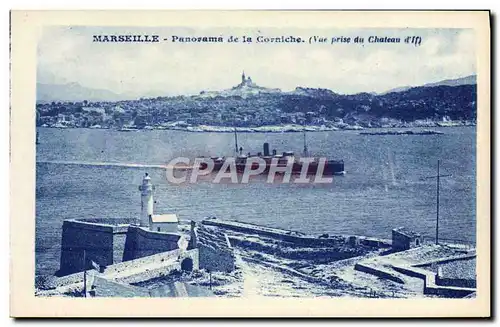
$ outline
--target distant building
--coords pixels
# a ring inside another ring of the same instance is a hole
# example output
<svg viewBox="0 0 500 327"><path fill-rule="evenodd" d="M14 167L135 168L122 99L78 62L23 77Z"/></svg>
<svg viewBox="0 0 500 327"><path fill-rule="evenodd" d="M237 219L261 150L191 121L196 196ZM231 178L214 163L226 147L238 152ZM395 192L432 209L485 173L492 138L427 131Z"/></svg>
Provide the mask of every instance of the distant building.
<svg viewBox="0 0 500 327"><path fill-rule="evenodd" d="M353 247L359 246L359 238L355 236L348 236L347 239L346 243L350 246Z"/></svg>
<svg viewBox="0 0 500 327"><path fill-rule="evenodd" d="M246 76L243 70L241 77L241 82L235 86L230 89L219 91L206 91L204 90L200 92L200 97L203 98L212 97L210 98L227 97L231 96L236 97L240 97L244 98L248 96L256 95L262 93L279 93L282 91L278 88L269 88L260 86L255 83L250 76Z"/></svg>
<svg viewBox="0 0 500 327"><path fill-rule="evenodd" d="M400 227L392 230L392 249L395 251L404 251L416 247L420 246L422 242L422 239L420 234L412 231L404 227Z"/></svg>
<svg viewBox="0 0 500 327"><path fill-rule="evenodd" d="M253 82L250 76L246 77L244 71L243 72L241 78L241 83L239 84L240 88L242 86L254 86Z"/></svg>
<svg viewBox="0 0 500 327"><path fill-rule="evenodd" d="M168 233L178 233L178 225L179 221L176 214L166 214L156 215L154 214L150 216L150 230L152 231Z"/></svg>

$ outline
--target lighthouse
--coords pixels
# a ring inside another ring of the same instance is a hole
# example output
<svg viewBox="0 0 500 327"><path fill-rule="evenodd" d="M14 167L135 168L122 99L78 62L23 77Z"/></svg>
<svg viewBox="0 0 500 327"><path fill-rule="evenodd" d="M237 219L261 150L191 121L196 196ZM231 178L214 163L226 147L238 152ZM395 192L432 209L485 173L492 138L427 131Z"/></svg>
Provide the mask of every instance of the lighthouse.
<svg viewBox="0 0 500 327"><path fill-rule="evenodd" d="M141 192L141 209L140 226L149 228L150 224L150 218L153 214L153 206L154 202L153 197L154 186L151 181L151 177L146 173L143 179L142 184L138 187Z"/></svg>

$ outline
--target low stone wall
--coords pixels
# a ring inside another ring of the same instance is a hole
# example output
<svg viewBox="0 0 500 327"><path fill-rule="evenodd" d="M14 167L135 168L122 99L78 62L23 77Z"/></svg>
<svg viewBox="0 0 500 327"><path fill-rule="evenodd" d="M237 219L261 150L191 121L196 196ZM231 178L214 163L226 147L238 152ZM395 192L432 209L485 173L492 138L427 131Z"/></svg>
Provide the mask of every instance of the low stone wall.
<svg viewBox="0 0 500 327"><path fill-rule="evenodd" d="M98 274L98 276L123 283L134 283L160 277L169 273L173 270L180 270L182 260L189 257L193 262L193 269L199 269L198 258L199 254L197 249L182 251L178 249L171 251L165 252L145 257L108 266L102 274ZM71 285L81 284L83 280L83 272L79 272L55 279L51 282L50 287L53 288L67 287L71 288ZM88 272L88 276L97 273L92 270Z"/></svg>
<svg viewBox="0 0 500 327"><path fill-rule="evenodd" d="M404 266L392 266L393 269L408 276L422 279L424 282L424 286L423 293L430 295L436 295L451 298L462 298L467 296L475 292L474 288L459 287L453 286L441 286L436 283L436 276L433 272L424 270L424 269L414 266L402 267Z"/></svg>
<svg viewBox="0 0 500 327"><path fill-rule="evenodd" d="M476 288L475 269L473 273L466 271L457 269L458 272L453 271L452 275L448 273L447 274L445 266L442 270L440 267L447 264L459 264L467 261L471 261L476 259L476 254L469 254L465 255L455 256L443 259L428 261L414 266L419 267L425 267L439 271L435 275L435 284L441 286L448 286L466 288ZM475 262L471 265L475 267Z"/></svg>
<svg viewBox="0 0 500 327"><path fill-rule="evenodd" d="M424 283L423 293L429 295L436 295L451 298L462 298L476 291L472 288L459 287L440 286L435 283L435 274L429 271L427 271L421 268L410 266L397 266L393 265L392 267L395 271L411 277L422 279ZM400 283L405 283L402 279L378 267L373 267L363 264L355 264L355 270L361 271L383 278Z"/></svg>
<svg viewBox="0 0 500 327"><path fill-rule="evenodd" d="M290 232L282 230L260 226L237 222L215 220L215 219L201 221L206 225L219 227L228 229L243 233L254 234L275 238L284 241L290 242L304 246L310 246L308 247L318 246L325 247L338 245L340 243L345 243L344 238L324 238L320 239L318 238L294 235Z"/></svg>
<svg viewBox="0 0 500 327"><path fill-rule="evenodd" d="M216 219L208 219L202 221L203 224L209 226L214 226L228 229L243 233L260 235L270 237L305 247L334 247L348 243L347 240L349 238L342 235L336 235L325 238L321 238L303 235L301 237L300 233L262 226L245 223L230 221L223 221ZM387 240L360 236L356 236L357 240L356 243L371 247L386 248L391 246L391 242Z"/></svg>
<svg viewBox="0 0 500 327"><path fill-rule="evenodd" d="M114 278L115 281L128 284L137 283L161 277L165 276L175 270L181 271L182 260L189 258L193 261L193 269L195 270L199 269L198 262L198 249L181 252L177 250L169 252L176 252L177 256L169 258L160 256L161 257L151 256L147 261L154 260L155 264L150 264L142 261L143 258L134 260L139 268L143 268L138 272L139 269L135 268L136 273L131 274ZM132 271L133 267L128 270Z"/></svg>
<svg viewBox="0 0 500 327"><path fill-rule="evenodd" d="M432 295L436 295L449 298L463 298L475 292L475 289L455 287L439 286L427 286L425 289L424 294Z"/></svg>
<svg viewBox="0 0 500 327"><path fill-rule="evenodd" d="M441 264L453 262L453 261L468 260L475 258L476 258L476 254L475 253L473 254L469 254L454 256L449 257L436 260L432 260L424 262L422 262L416 265L413 266L417 267L420 267L431 266L435 264Z"/></svg>
<svg viewBox="0 0 500 327"><path fill-rule="evenodd" d="M438 275L436 275L435 284L441 286L452 286L468 288L476 288L476 280L471 279L451 278L441 277Z"/></svg>
<svg viewBox="0 0 500 327"><path fill-rule="evenodd" d="M136 269L136 268L157 262L165 262L170 260L179 258L181 254L181 250L177 249L176 250L168 251L149 256L139 258L134 260L126 261L110 266L105 268L104 273L106 275L111 275L119 273L126 272L127 270Z"/></svg>
<svg viewBox="0 0 500 327"><path fill-rule="evenodd" d="M430 272L420 269L414 267L408 268L400 266L392 266L393 269L398 272L402 273L411 277L418 278L424 280L424 287L425 289L425 284L426 282L431 280L433 276L434 275Z"/></svg>
<svg viewBox="0 0 500 327"><path fill-rule="evenodd" d="M402 279L395 275L391 273L378 268L372 267L368 265L357 263L354 267L355 270L363 272L374 275L375 276L386 279L391 280L398 283L402 284L406 283Z"/></svg>

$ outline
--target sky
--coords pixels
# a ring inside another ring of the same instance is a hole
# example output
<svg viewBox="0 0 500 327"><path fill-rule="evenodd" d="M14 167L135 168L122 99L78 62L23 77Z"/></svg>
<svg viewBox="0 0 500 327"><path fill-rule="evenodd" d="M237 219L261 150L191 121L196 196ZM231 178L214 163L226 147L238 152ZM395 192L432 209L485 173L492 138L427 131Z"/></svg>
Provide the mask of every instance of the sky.
<svg viewBox="0 0 500 327"><path fill-rule="evenodd" d="M213 91L226 89L240 83L242 70L260 86L279 88L286 91L299 87L326 88L338 93L349 94L364 92L383 92L396 87L417 85L476 74L475 34L473 30L463 29L284 29L277 28L253 29L229 28L210 28L202 29L163 27L106 27L57 26L44 28L40 34L37 57L37 83L60 84L77 83L84 87L108 90L118 94L130 94L134 96L157 96L197 94L201 91ZM93 42L93 35L118 35L122 34L154 34L169 40L156 43L105 43ZM252 36L254 43L171 43L173 36L222 36L226 39L231 36ZM288 36L301 36L306 43L293 44L279 43L270 44L257 43L255 38L260 35L265 37ZM402 43L367 43L369 36L386 37L399 37ZM423 42L418 46L404 43L403 39L408 36L420 36ZM326 44L310 44L306 41L313 36L319 36L327 38ZM330 43L332 37L351 37L351 43ZM356 35L365 39L364 44L352 43Z"/></svg>

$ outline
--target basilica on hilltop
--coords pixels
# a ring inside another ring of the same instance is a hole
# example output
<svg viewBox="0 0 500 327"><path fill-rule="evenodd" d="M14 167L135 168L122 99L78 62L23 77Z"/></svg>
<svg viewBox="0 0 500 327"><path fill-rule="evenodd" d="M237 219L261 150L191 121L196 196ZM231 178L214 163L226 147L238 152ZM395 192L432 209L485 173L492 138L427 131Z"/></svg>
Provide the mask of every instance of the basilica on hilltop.
<svg viewBox="0 0 500 327"><path fill-rule="evenodd" d="M254 84L250 76L246 77L244 70L242 73L241 79L241 83L236 87L244 87L242 86L254 87L258 85Z"/></svg>
<svg viewBox="0 0 500 327"><path fill-rule="evenodd" d="M239 96L244 97L266 93L278 93L282 91L277 88L268 88L260 86L255 83L250 76L246 76L243 70L241 77L241 82L232 88L220 91L204 91L200 92L200 96L205 97L226 96Z"/></svg>

